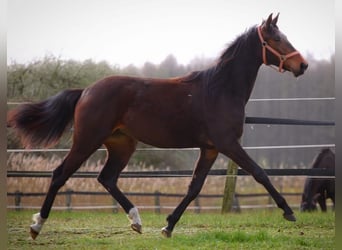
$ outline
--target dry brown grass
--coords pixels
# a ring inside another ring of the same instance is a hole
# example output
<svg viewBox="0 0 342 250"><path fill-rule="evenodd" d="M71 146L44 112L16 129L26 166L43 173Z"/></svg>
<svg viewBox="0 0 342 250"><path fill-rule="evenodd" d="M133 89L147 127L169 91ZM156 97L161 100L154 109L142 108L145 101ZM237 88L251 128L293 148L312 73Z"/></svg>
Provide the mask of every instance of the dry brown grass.
<svg viewBox="0 0 342 250"><path fill-rule="evenodd" d="M186 192L191 179L190 177L183 177L181 178L121 178L118 182L119 187L125 192L153 192L158 191L162 193L179 193L183 194ZM62 158L55 154L48 157L42 155L38 155L26 153L11 153L8 158L8 170L53 171L61 162ZM46 192L49 186L50 178L7 178L7 192L13 192L17 191L24 192ZM78 178L72 178L62 187L61 191L65 191L69 189L76 191L88 191L103 192L106 190L97 182L96 178L88 178L84 179ZM282 192L302 193L305 177L270 177L276 188ZM250 176L240 176L237 180L236 192L241 194L258 193L265 193L264 188L260 185ZM73 206L102 205L113 205L113 200L109 195L99 196L79 196L73 195L72 202ZM225 183L225 176L208 176L200 194L222 194ZM143 197L131 196L130 198L135 205L154 206L154 197ZM262 198L250 198L240 199L240 205L263 204L269 204L270 201L268 197ZM100 171L103 165L102 161L93 162L87 161L81 169L81 171ZM26 197L22 198L22 205L40 206L44 197ZM175 206L179 202L181 198L171 198L161 197L161 204L165 206ZM208 206L221 206L221 199L207 199L201 198L201 205ZM128 165L127 169L132 170L152 170L152 168L141 165L137 166ZM65 197L57 196L54 206L65 206ZM301 197L286 197L290 204L299 204ZM226 165L225 160L220 159L218 163L223 169ZM8 197L8 205L14 205L14 197Z"/></svg>

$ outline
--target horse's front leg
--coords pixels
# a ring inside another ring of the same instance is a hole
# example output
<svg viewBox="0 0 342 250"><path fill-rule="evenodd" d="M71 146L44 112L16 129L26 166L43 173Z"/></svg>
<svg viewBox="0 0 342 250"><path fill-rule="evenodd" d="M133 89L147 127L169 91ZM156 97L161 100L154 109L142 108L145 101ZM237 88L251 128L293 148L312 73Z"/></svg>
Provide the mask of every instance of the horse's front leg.
<svg viewBox="0 0 342 250"><path fill-rule="evenodd" d="M212 165L216 159L219 151L212 149L201 149L201 153L193 174L191 183L190 184L186 195L181 202L173 212L167 218L168 225L162 229L162 234L166 237L171 237L174 227L182 215L189 204L196 198L200 191L203 185L207 175Z"/></svg>
<svg viewBox="0 0 342 250"><path fill-rule="evenodd" d="M256 181L264 186L276 203L278 207L284 211L283 217L290 221L295 221L296 219L291 208L288 205L286 201L282 195L277 191L271 182L265 171L256 163L252 160L242 147L237 140L225 144L218 147L220 152L224 154L238 164L240 167L253 176Z"/></svg>
<svg viewBox="0 0 342 250"><path fill-rule="evenodd" d="M325 193L324 191L326 190L323 190L323 191L316 195L315 196L313 199L314 200L316 200L319 204L322 212L327 212L326 199L327 198Z"/></svg>

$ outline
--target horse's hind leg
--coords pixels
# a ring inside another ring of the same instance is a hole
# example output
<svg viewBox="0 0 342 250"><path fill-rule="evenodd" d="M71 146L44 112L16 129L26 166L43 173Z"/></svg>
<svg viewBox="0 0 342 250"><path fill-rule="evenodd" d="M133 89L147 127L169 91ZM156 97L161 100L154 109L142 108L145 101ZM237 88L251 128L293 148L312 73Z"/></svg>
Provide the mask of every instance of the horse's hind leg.
<svg viewBox="0 0 342 250"><path fill-rule="evenodd" d="M133 152L135 151L137 142L136 140L126 135L119 131L116 131L113 135L106 139L104 143L106 147L108 152L108 156L107 161L101 172L98 177L98 180L106 189L118 202L123 208L128 215L131 222L131 228L138 233L142 233L142 225L140 217L137 209L127 198L120 190L117 185L117 181L120 174L127 164Z"/></svg>
<svg viewBox="0 0 342 250"><path fill-rule="evenodd" d="M48 217L54 201L59 189L60 189L76 170L80 167L84 160L86 160L101 144L95 146L89 147L83 151L79 151L74 146L64 160L53 172L52 179L44 202L41 208L40 213L34 214L32 220L33 218L34 223L31 227L30 233L33 239L35 239L41 230L44 223Z"/></svg>
<svg viewBox="0 0 342 250"><path fill-rule="evenodd" d="M112 132L102 127L102 130L91 137L88 136L92 134L91 126L77 126L77 131L75 130L73 138L73 144L68 154L61 164L54 170L49 188L46 197L39 213L35 214L33 217L34 224L31 227L31 235L34 240L41 230L44 223L48 217L54 201L59 189L61 188L72 175L74 173L79 169L82 163L94 152L101 146L104 140Z"/></svg>

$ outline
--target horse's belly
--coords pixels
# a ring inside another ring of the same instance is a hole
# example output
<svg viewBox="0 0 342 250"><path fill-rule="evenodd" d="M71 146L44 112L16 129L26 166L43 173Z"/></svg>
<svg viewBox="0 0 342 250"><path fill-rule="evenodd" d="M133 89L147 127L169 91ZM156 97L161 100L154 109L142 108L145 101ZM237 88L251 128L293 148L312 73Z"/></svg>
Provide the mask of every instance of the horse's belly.
<svg viewBox="0 0 342 250"><path fill-rule="evenodd" d="M127 131L131 136L144 143L158 147L167 148L179 148L196 147L198 143L194 138L195 136L190 129L170 127L167 123L161 123L153 122L153 118L149 121L141 121L133 123L129 123L125 124Z"/></svg>
<svg viewBox="0 0 342 250"><path fill-rule="evenodd" d="M168 148L172 147L177 148L198 147L199 141L199 127L190 117L183 114L169 114L167 117L160 114L156 115L152 113L144 112L129 112L124 116L123 124L131 136L144 143L158 147Z"/></svg>

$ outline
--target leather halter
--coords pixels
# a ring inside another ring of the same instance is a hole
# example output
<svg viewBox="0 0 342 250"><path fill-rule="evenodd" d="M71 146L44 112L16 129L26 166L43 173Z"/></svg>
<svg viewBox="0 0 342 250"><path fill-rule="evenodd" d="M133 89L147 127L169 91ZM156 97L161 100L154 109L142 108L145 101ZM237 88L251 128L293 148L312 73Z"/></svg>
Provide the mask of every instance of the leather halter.
<svg viewBox="0 0 342 250"><path fill-rule="evenodd" d="M297 51L294 51L286 55L283 55L281 54L273 48L263 39L261 31L261 26L258 27L258 32L259 38L261 42L263 50L262 49L263 61L264 64L269 66L272 68L278 70L267 63L266 53L266 49L267 49L272 53L279 58L280 63L279 66L278 71L282 73L286 71L283 69L283 65L285 61L291 57L296 56L294 55L301 54Z"/></svg>

